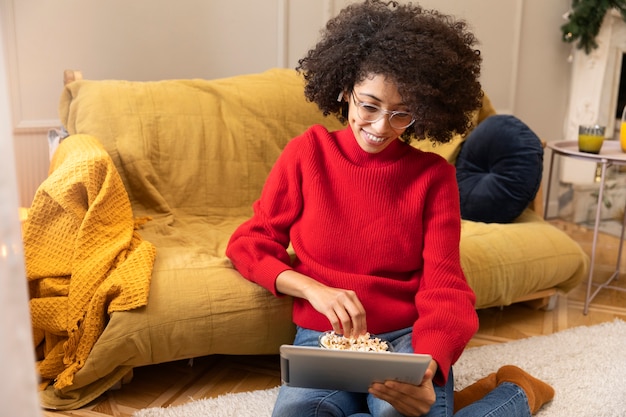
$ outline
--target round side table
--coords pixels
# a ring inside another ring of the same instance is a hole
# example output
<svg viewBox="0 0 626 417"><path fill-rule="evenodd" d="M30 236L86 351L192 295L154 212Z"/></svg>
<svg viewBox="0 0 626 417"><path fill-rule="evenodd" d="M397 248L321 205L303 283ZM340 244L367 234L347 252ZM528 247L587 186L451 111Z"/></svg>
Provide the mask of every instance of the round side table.
<svg viewBox="0 0 626 417"><path fill-rule="evenodd" d="M547 144L548 148L552 150L549 168L549 172L544 209L544 218L547 218L547 211L555 157L560 156L595 162L601 166L601 173L600 177L599 188L593 233L592 248L586 294L583 312L586 316L589 310L589 305L595 296L604 288L609 288L619 291L626 291L626 288L617 287L610 284L619 277L620 269L620 265L626 220L626 209L625 207L620 237L619 251L615 270L611 276L604 282L600 284L593 284L593 278L597 241L601 217L601 211L607 168L612 165L626 165L626 154L621 149L619 141L609 140L605 140L599 154L586 153L578 151L578 141L562 141L552 142ZM593 285L597 287L592 294Z"/></svg>

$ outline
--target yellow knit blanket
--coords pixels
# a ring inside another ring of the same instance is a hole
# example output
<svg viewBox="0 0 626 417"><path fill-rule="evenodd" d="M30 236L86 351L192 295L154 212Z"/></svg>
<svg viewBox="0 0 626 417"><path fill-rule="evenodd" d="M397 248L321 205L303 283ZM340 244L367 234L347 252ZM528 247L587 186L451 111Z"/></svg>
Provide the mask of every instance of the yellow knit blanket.
<svg viewBox="0 0 626 417"><path fill-rule="evenodd" d="M129 199L121 179L110 157L96 139L87 135L73 135L64 140L57 150L51 163L50 174L37 191L24 226L24 245L33 333L38 359L38 370L42 379L42 389L54 380L54 388L62 389L71 385L75 374L84 364L92 348L107 324L109 313L130 310L147 304L152 269L156 253L154 246L137 235Z"/></svg>

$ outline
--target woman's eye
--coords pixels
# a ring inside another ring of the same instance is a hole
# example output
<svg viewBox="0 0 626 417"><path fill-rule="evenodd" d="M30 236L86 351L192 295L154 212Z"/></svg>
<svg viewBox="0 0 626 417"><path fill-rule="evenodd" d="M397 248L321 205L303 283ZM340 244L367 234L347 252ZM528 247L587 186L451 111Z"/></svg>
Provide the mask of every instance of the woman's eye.
<svg viewBox="0 0 626 417"><path fill-rule="evenodd" d="M396 117L400 120L408 120L412 119L412 117L410 113L398 112L400 113L395 113L394 116Z"/></svg>
<svg viewBox="0 0 626 417"><path fill-rule="evenodd" d="M369 105L364 103L362 104L361 105L362 109L370 113L375 113L379 112L379 108L375 107L377 106Z"/></svg>

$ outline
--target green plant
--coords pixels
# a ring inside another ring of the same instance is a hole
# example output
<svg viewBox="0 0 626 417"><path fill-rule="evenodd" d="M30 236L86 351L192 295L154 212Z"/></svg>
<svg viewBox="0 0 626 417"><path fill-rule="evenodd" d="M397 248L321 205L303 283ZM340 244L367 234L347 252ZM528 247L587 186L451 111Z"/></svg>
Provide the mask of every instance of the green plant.
<svg viewBox="0 0 626 417"><path fill-rule="evenodd" d="M613 8L619 10L624 21L626 21L626 0L572 0L572 8L566 17L568 22L561 26L562 36L563 42L572 43L578 40L577 49L584 49L588 55L593 49L599 47L595 39L599 33L602 22L607 12Z"/></svg>

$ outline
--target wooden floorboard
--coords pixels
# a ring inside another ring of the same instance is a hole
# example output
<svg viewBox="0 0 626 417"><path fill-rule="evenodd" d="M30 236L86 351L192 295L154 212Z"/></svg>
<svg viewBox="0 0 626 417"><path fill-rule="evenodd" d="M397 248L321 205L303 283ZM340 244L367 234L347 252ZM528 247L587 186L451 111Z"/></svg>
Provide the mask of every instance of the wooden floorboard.
<svg viewBox="0 0 626 417"><path fill-rule="evenodd" d="M280 385L280 367L278 356L234 356L216 355L189 360L136 368L131 382L118 389L109 391L91 404L79 410L67 411L43 411L43 417L77 416L82 417L130 417L136 410L148 407L179 405L194 399L207 398L231 392L241 392L274 387ZM545 335L576 326L597 324L618 318L626 320L626 293L609 289L603 290L594 300L587 315L582 314L586 290L586 282L568 294L558 296L555 306L549 311L533 308L526 304L517 304L505 307L479 310L480 329L470 343L470 347L510 341L534 336ZM594 282L604 280L615 270L619 239L613 236L601 234L598 240L598 252L594 277ZM563 230L576 240L586 252L590 254L592 234L590 230L584 227L554 220L553 224ZM626 288L626 276L621 276L615 286ZM622 259L621 269L626 271L626 259Z"/></svg>

